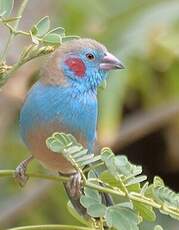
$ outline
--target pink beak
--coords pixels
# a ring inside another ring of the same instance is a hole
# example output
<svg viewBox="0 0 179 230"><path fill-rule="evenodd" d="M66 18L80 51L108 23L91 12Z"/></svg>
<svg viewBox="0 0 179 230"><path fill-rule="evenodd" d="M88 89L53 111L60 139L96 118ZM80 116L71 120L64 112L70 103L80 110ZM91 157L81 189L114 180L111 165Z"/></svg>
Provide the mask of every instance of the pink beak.
<svg viewBox="0 0 179 230"><path fill-rule="evenodd" d="M111 53L107 52L102 61L100 64L100 69L108 71L110 70L117 69L123 69L125 68L123 64L113 55Z"/></svg>

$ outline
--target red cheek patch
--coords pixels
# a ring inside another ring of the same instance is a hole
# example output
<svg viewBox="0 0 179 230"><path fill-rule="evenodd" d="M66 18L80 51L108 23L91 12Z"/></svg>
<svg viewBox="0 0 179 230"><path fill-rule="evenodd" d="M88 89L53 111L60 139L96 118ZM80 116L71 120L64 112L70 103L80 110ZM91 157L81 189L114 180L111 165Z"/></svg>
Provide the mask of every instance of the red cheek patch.
<svg viewBox="0 0 179 230"><path fill-rule="evenodd" d="M78 58L68 58L65 62L66 65L74 72L76 76L81 77L83 77L85 73L86 69L84 62L80 59Z"/></svg>

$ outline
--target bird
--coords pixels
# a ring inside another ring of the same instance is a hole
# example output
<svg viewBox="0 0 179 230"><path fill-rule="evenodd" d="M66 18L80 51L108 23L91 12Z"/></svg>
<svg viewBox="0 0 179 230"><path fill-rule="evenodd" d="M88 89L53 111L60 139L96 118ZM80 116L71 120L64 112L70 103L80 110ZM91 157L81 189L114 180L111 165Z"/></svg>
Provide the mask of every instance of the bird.
<svg viewBox="0 0 179 230"><path fill-rule="evenodd" d="M88 155L93 152L96 141L96 134L98 114L98 107L97 90L103 81L107 79L108 73L112 70L123 69L124 66L119 59L109 52L105 46L95 40L87 38L79 38L65 42L51 55L42 69L39 80L35 83L29 91L20 112L20 131L22 138L30 153L29 157L21 162L16 169L15 176L22 185L27 180L26 171L29 163L35 158L46 168L53 171L70 177L70 182L65 184L65 188L69 197L77 211L84 216L85 210L79 203L80 191L79 193L80 175L74 168L68 160L61 155L51 151L46 145L46 139L55 132L71 133L88 151Z"/></svg>

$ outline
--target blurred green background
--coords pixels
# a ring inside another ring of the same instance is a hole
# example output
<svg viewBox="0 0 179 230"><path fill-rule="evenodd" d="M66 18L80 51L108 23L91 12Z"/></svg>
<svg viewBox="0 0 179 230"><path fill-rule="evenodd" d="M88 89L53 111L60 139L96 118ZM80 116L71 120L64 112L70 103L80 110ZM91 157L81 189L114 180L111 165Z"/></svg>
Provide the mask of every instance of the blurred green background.
<svg viewBox="0 0 179 230"><path fill-rule="evenodd" d="M105 90L99 90L100 106L98 132L98 139L102 146L106 145L112 147L116 154L125 154L134 162L143 165L145 172L151 180L155 174L160 175L170 187L179 193L179 99L179 0L110 0L88 0L84 1L76 0L67 1L63 0L30 0L23 16L21 27L27 29L42 16L49 15L54 26L63 26L66 30L66 35L71 34L93 38L106 45L109 50L122 60L126 67L123 71L111 73ZM15 226L34 224L58 223L69 224L77 223L70 215L65 208L67 199L62 187L60 184L36 180L30 180L25 188L19 188L12 179L0 179L0 229ZM39 70L45 61L45 57L25 65L4 87L0 94L0 169L14 169L22 159L26 158L28 152L20 139L18 125L18 114L28 88L38 77ZM9 63L14 63L23 44L28 44L29 40L15 39L8 57ZM179 224L165 216L158 216L157 222L163 226L165 230L172 230L179 229ZM2 49L4 42L7 38L7 30L0 28L0 49ZM45 171L37 162L33 162L30 171ZM141 229L147 230L152 229L152 224L146 223ZM22 0L15 0L15 13Z"/></svg>

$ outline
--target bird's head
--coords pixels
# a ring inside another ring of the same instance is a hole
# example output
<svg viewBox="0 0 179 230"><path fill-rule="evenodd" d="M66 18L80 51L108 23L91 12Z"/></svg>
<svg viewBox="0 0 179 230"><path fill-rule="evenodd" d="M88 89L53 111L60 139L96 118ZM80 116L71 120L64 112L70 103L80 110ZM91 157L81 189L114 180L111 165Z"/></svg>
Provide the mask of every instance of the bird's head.
<svg viewBox="0 0 179 230"><path fill-rule="evenodd" d="M59 49L57 49L53 55L52 55L44 69L42 76L42 80L47 84L61 85L68 86L77 86L86 89L90 89L95 90L100 84L106 78L107 74L110 70L123 69L124 67L122 64L115 56L108 52L106 48L101 44L94 40L90 39L75 39L70 41L69 41L62 44Z"/></svg>

